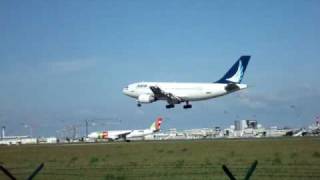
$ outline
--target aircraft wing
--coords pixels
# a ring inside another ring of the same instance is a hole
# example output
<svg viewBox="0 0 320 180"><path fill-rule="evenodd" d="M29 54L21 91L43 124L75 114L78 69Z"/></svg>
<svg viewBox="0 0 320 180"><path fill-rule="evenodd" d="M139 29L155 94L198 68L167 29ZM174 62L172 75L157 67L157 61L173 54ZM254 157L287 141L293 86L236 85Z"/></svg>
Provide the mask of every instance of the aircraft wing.
<svg viewBox="0 0 320 180"><path fill-rule="evenodd" d="M119 135L118 134L118 139L124 139L125 140L127 136L128 135L132 132L125 132L127 133L123 133Z"/></svg>
<svg viewBox="0 0 320 180"><path fill-rule="evenodd" d="M182 100L181 98L176 96L171 93L166 92L164 91L160 88L156 86L150 86L150 88L153 93L155 97L155 98L160 99L168 100L166 101L170 104L178 104L182 102L183 102L183 98Z"/></svg>
<svg viewBox="0 0 320 180"><path fill-rule="evenodd" d="M129 131L129 130L127 131L123 131L113 132L109 132L107 136L107 139L117 140L118 139L126 139L126 136L132 132L133 131Z"/></svg>

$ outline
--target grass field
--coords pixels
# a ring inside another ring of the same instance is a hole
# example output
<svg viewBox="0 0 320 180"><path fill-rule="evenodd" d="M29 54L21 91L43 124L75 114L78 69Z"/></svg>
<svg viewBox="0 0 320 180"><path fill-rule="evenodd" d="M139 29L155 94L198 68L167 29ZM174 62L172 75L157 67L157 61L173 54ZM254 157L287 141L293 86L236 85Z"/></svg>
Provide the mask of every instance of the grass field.
<svg viewBox="0 0 320 180"><path fill-rule="evenodd" d="M251 179L320 179L320 138L312 138L290 138L268 139L232 140L180 141L169 141L137 142L125 143L121 142L102 144L72 145L42 145L0 146L0 163L9 169L19 179L25 179L40 163L45 162L45 168L37 175L35 179L146 179L150 180L171 179L183 180L196 179L228 179L224 174L221 168L222 164L226 164L235 176L242 178L253 161L258 160L258 166ZM0 179L8 179L0 171Z"/></svg>

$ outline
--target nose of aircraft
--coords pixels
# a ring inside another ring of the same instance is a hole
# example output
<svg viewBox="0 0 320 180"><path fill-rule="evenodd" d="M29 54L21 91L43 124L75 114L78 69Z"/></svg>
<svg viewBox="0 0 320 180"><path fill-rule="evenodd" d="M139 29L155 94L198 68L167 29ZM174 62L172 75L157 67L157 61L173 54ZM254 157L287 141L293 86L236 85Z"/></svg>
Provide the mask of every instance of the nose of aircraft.
<svg viewBox="0 0 320 180"><path fill-rule="evenodd" d="M131 88L129 88L129 86L126 87L122 89L123 94L124 94L130 97L136 97L136 95L133 89Z"/></svg>
<svg viewBox="0 0 320 180"><path fill-rule="evenodd" d="M123 88L122 92L127 95L128 95L128 87L124 87L126 88Z"/></svg>

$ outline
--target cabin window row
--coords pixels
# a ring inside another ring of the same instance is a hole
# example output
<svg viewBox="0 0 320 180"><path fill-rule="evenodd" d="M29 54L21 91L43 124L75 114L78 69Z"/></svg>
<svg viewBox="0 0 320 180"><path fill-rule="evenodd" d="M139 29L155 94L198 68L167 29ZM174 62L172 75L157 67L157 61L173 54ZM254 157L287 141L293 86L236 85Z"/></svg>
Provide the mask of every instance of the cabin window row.
<svg viewBox="0 0 320 180"><path fill-rule="evenodd" d="M138 88L142 88L149 87L145 84L141 84L137 85Z"/></svg>

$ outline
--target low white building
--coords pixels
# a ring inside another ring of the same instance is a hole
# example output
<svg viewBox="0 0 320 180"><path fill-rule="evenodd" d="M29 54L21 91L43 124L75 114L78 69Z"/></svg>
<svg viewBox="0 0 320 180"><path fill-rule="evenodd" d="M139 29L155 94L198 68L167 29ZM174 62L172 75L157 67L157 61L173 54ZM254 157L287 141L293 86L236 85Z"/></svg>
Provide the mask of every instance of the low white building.
<svg viewBox="0 0 320 180"><path fill-rule="evenodd" d="M44 136L43 138L39 138L38 141L38 143L43 144L54 144L58 142L58 139L55 137L47 137L45 138Z"/></svg>
<svg viewBox="0 0 320 180"><path fill-rule="evenodd" d="M0 145L12 145L29 144L37 144L37 138L33 138L26 136L14 136L8 137L8 136L6 137L1 139L0 141Z"/></svg>

